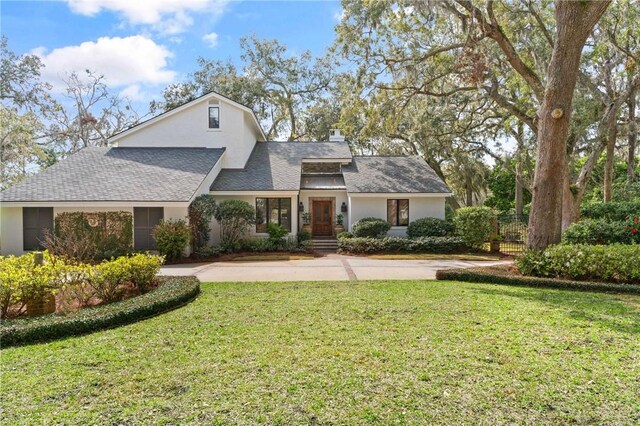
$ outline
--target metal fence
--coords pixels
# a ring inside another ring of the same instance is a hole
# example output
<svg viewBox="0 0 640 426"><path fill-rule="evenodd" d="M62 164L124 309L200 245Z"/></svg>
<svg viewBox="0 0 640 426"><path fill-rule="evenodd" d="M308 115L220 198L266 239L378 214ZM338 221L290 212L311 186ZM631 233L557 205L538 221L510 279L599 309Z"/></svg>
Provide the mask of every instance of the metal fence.
<svg viewBox="0 0 640 426"><path fill-rule="evenodd" d="M500 252L509 255L517 255L521 253L526 246L528 234L528 215L521 215L511 214L509 215L499 215L497 223L497 233L500 246Z"/></svg>

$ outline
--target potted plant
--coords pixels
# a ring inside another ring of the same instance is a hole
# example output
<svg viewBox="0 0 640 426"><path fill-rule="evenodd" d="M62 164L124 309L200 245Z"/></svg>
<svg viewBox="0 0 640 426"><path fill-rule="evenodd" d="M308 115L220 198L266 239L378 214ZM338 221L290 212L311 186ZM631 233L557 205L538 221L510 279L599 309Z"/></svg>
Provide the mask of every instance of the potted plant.
<svg viewBox="0 0 640 426"><path fill-rule="evenodd" d="M305 232L311 233L312 228L311 225L311 214L308 212L304 212L302 215L303 227L302 229L304 233Z"/></svg>
<svg viewBox="0 0 640 426"><path fill-rule="evenodd" d="M343 214L338 214L336 217L336 224L335 229L336 235L340 233L345 231L344 224L343 225L344 218Z"/></svg>

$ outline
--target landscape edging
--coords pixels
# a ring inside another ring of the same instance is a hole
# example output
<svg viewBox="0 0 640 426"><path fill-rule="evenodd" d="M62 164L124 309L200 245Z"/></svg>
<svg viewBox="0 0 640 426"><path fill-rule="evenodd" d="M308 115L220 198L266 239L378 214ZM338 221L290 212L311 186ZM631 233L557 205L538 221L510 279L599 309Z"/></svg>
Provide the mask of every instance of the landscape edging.
<svg viewBox="0 0 640 426"><path fill-rule="evenodd" d="M184 305L194 299L200 293L200 282L194 276L161 277L164 282L157 288L145 294L114 303L83 309L69 316L64 316L53 314L33 318L10 320L0 324L0 348L44 341L49 341L72 336L84 334L125 325L164 313Z"/></svg>
<svg viewBox="0 0 640 426"><path fill-rule="evenodd" d="M584 291L611 292L621 293L640 294L640 285L614 283L594 282L535 277L493 274L487 271L483 268L462 268L456 269L440 270L436 271L436 280L451 280L476 283L482 283L519 286L562 289Z"/></svg>

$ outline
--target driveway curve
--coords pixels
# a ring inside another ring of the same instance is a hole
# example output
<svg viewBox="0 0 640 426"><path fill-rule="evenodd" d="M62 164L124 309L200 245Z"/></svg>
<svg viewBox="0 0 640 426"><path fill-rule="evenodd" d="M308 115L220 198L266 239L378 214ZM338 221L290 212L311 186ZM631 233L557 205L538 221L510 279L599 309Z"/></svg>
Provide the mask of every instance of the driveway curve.
<svg viewBox="0 0 640 426"><path fill-rule="evenodd" d="M435 279L436 271L440 269L465 268L480 266L490 266L510 263L510 261L420 260L389 260L331 254L326 256L311 259L293 260L245 261L224 261L202 264L192 264L170 265L162 267L160 275L193 275L203 282L309 281L377 280L412 279Z"/></svg>

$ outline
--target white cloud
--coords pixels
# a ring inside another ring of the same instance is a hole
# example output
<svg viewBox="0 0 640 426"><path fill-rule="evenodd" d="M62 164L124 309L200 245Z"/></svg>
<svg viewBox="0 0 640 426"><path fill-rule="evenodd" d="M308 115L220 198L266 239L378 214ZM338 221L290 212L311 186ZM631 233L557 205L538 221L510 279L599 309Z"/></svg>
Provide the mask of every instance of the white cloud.
<svg viewBox="0 0 640 426"><path fill-rule="evenodd" d="M33 49L32 53L38 55L45 65L42 74L43 79L51 83L56 90L63 90L64 86L63 80L70 73L75 71L81 76L87 69L105 77L105 83L111 87L164 84L171 82L176 78L176 72L167 69L167 59L174 55L169 50L150 39L140 35L126 37L101 37L96 42L90 41L84 42L79 45L58 48L48 52L43 48ZM129 89L131 94L135 94L135 89Z"/></svg>
<svg viewBox="0 0 640 426"><path fill-rule="evenodd" d="M205 44L211 48L213 48L217 47L218 43L218 34L214 32L210 32L212 33L207 34L202 37L203 42L205 42Z"/></svg>
<svg viewBox="0 0 640 426"><path fill-rule="evenodd" d="M119 15L126 21L133 25L148 25L165 34L176 34L184 31L194 23L190 13L209 13L214 17L219 17L223 12L229 0L97 0L67 0L70 9L75 13L87 16L95 16L103 11L110 11Z"/></svg>

